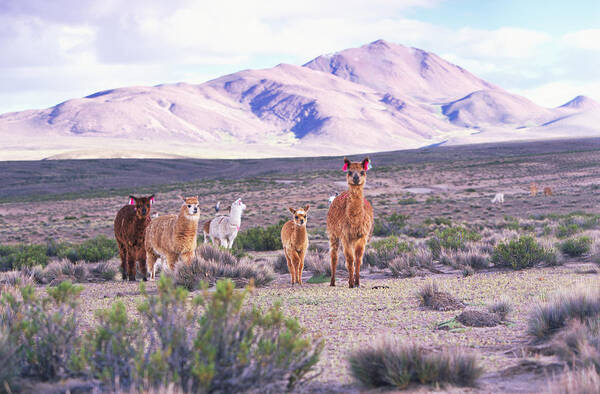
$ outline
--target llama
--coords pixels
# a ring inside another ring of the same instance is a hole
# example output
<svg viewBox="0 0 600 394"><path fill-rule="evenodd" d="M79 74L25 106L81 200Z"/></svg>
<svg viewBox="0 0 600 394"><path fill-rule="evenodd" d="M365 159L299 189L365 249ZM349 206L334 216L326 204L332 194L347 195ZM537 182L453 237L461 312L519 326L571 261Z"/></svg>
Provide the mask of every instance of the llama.
<svg viewBox="0 0 600 394"><path fill-rule="evenodd" d="M347 174L348 190L336 197L330 206L327 217L327 230L329 235L331 262L331 279L330 286L335 286L335 274L338 261L338 253L340 240L342 244L349 276L349 288L360 287L360 268L367 243L372 236L373 224L373 208L363 195L363 191L367 176L367 172L371 167L369 158L365 158L360 162L351 162L345 157L343 169Z"/></svg>
<svg viewBox="0 0 600 394"><path fill-rule="evenodd" d="M531 196L535 197L537 195L538 191L537 184L534 182L533 181L530 185L530 192Z"/></svg>
<svg viewBox="0 0 600 394"><path fill-rule="evenodd" d="M213 244L215 244L215 238L219 240L222 246L229 249L232 248L233 243L239 231L241 224L241 216L246 207L239 197L231 206L230 212L229 216L220 215L204 223L203 227L204 239L204 243L207 243L209 236Z"/></svg>
<svg viewBox="0 0 600 394"><path fill-rule="evenodd" d="M285 256L287 263L288 269L291 275L291 282L293 286L296 283L302 285L302 274L304 265L304 261L309 242L306 228L307 222L307 216L310 206L307 204L304 208L296 209L292 208L288 208L293 215L293 219L285 223L281 231L281 239Z"/></svg>
<svg viewBox="0 0 600 394"><path fill-rule="evenodd" d="M543 190L544 196L552 196L553 194L553 192L551 188L549 187L545 187Z"/></svg>
<svg viewBox="0 0 600 394"><path fill-rule="evenodd" d="M339 194L340 193L336 192L335 193L329 196L328 201L328 205L330 206L335 199Z"/></svg>
<svg viewBox="0 0 600 394"><path fill-rule="evenodd" d="M155 279L156 260L161 257L166 260L169 269L173 270L178 260L181 259L184 263L189 264L195 255L197 243L197 234L200 211L198 197L181 197L183 202L178 215L164 215L157 218L152 221L146 230L145 246L150 274L151 279Z"/></svg>
<svg viewBox="0 0 600 394"><path fill-rule="evenodd" d="M118 212L114 221L114 231L121 260L122 280L136 281L136 261L139 261L139 266L145 282L147 274L145 243L145 235L146 229L151 221L150 213L151 207L154 202L154 195L146 197L139 197L129 196L129 204L122 207Z"/></svg>
<svg viewBox="0 0 600 394"><path fill-rule="evenodd" d="M504 193L496 193L496 194L492 200L490 201L494 204L496 203L503 204L504 202Z"/></svg>

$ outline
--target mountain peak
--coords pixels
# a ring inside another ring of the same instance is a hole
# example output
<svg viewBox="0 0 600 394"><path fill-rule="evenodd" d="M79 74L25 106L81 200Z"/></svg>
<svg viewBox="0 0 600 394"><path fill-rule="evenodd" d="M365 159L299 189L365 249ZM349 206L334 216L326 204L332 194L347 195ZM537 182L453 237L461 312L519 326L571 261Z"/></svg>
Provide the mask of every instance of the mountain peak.
<svg viewBox="0 0 600 394"><path fill-rule="evenodd" d="M599 103L588 97L583 95L579 95L574 98L566 103L560 106L560 108L564 108L583 109L581 110L596 108L600 108L600 103Z"/></svg>

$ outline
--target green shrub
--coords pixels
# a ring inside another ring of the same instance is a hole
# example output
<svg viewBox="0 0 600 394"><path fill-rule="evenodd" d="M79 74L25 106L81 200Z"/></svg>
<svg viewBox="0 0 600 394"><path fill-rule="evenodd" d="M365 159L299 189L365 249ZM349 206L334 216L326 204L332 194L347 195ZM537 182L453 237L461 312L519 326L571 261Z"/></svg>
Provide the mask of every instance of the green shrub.
<svg viewBox="0 0 600 394"><path fill-rule="evenodd" d="M583 237L574 238L563 241L560 245L560 250L566 255L573 257L578 257L583 255L589 252L591 247L592 241L589 236L581 236Z"/></svg>
<svg viewBox="0 0 600 394"><path fill-rule="evenodd" d="M254 227L239 233L234 242L233 249L234 253L241 251L265 251L278 250L282 249L281 236L281 230L286 221L287 220L281 219L278 224L265 227Z"/></svg>
<svg viewBox="0 0 600 394"><path fill-rule="evenodd" d="M408 197L410 198L405 198L398 201L399 204L402 205L409 205L416 204L419 202L413 197Z"/></svg>
<svg viewBox="0 0 600 394"><path fill-rule="evenodd" d="M557 227L556 232L556 236L559 238L566 238L571 236L575 234L581 230L578 225L573 223L574 224L562 224Z"/></svg>
<svg viewBox="0 0 600 394"><path fill-rule="evenodd" d="M81 260L88 262L93 262L106 261L118 255L118 248L115 240L102 236L98 236L94 238L87 240L80 244L64 244L59 247L57 251L57 256L61 258L66 258L73 262Z"/></svg>
<svg viewBox="0 0 600 394"><path fill-rule="evenodd" d="M436 230L433 236L428 240L428 244L433 254L434 258L439 258L442 248L452 250L462 250L466 248L467 242L479 241L481 239L481 235L474 231L469 230L462 226L455 226Z"/></svg>
<svg viewBox="0 0 600 394"><path fill-rule="evenodd" d="M371 242L366 252L363 257L363 263L380 268L384 268L388 267L389 263L401 254L412 250L411 244L401 241L395 236L391 236L383 239Z"/></svg>
<svg viewBox="0 0 600 394"><path fill-rule="evenodd" d="M533 266L543 261L547 258L547 252L532 236L522 236L518 239L514 239L507 242L501 242L495 247L491 260L496 266L507 266L516 269L521 269Z"/></svg>
<svg viewBox="0 0 600 394"><path fill-rule="evenodd" d="M483 372L474 356L459 352L444 351L440 353L432 353L413 344L404 344L388 340L375 345L355 351L348 358L351 375L358 381L369 387L395 387L403 390L411 383L435 385L451 384L459 386L474 386L477 379Z"/></svg>
<svg viewBox="0 0 600 394"><path fill-rule="evenodd" d="M393 213L393 214L387 217L378 218L374 220L373 234L376 236L381 236L400 235L403 228L407 225L408 215L401 214L397 213Z"/></svg>
<svg viewBox="0 0 600 394"><path fill-rule="evenodd" d="M18 270L24 267L32 267L39 264L46 265L48 261L48 257L46 254L46 247L43 245L28 245L20 244L12 246L6 245L0 246L0 270L5 271L14 270Z"/></svg>

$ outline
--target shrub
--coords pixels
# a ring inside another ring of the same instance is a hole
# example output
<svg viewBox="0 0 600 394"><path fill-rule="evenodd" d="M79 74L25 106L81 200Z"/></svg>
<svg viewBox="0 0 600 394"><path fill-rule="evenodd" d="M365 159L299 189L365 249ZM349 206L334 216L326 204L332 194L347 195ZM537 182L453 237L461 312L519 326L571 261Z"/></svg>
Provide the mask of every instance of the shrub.
<svg viewBox="0 0 600 394"><path fill-rule="evenodd" d="M414 253L402 253L388 264L393 276L413 277L421 270L432 268L433 260L432 255L429 250L422 248L417 248Z"/></svg>
<svg viewBox="0 0 600 394"><path fill-rule="evenodd" d="M505 320L507 316L511 313L512 309L513 309L511 304L506 300L500 300L491 305L488 306L488 311L491 313L497 314L501 319L501 320Z"/></svg>
<svg viewBox="0 0 600 394"><path fill-rule="evenodd" d="M287 262L285 255L283 253L279 253L272 261L272 265L275 272L282 274L288 273L288 269ZM312 254L309 252L306 257L306 261L308 261L309 257ZM308 264L309 263L305 262L306 267L308 268Z"/></svg>
<svg viewBox="0 0 600 394"><path fill-rule="evenodd" d="M400 241L396 236L391 236L386 238L372 242L363 257L363 262L368 265L375 266L379 268L386 268L392 260L401 254L411 250L411 245L406 242Z"/></svg>
<svg viewBox="0 0 600 394"><path fill-rule="evenodd" d="M54 288L49 288L47 297L41 298L36 295L34 290L30 285L20 288L21 299L8 292L2 297L2 312L0 316L0 327L6 327L10 339L17 348L23 364L22 374L44 380L55 379L69 374L69 361L74 351L77 330L79 323L77 308L78 297L83 288L73 285L67 281Z"/></svg>
<svg viewBox="0 0 600 394"><path fill-rule="evenodd" d="M223 264L229 265L233 265L237 264L237 259L227 249L209 244L203 244L196 249L196 254L206 260L211 260Z"/></svg>
<svg viewBox="0 0 600 394"><path fill-rule="evenodd" d="M593 366L588 368L575 370L566 372L560 379L552 380L549 384L549 388L548 392L554 394L596 394L600 393L600 373Z"/></svg>
<svg viewBox="0 0 600 394"><path fill-rule="evenodd" d="M521 269L533 266L543 261L548 257L543 247L539 245L533 237L529 236L522 236L518 239L514 239L507 242L501 242L495 247L491 261L497 266L509 266L515 269Z"/></svg>
<svg viewBox="0 0 600 394"><path fill-rule="evenodd" d="M140 307L145 329L143 337L148 338L148 346L145 350L141 369L143 378L148 380L154 385L166 384L172 382L193 392L239 392L251 387L259 387L266 391L290 390L304 379L317 362L322 348L322 341L313 342L303 337L303 331L295 319L285 319L278 304L263 312L255 308L248 309L243 307L247 291L235 292L233 282L227 280L218 282L214 293L205 292L189 302L187 290L175 288L167 277L161 277L158 286L158 296L145 294L146 300ZM199 306L205 310L199 318Z"/></svg>
<svg viewBox="0 0 600 394"><path fill-rule="evenodd" d="M571 257L578 257L583 255L589 252L591 247L592 241L589 236L583 236L578 238L574 238L566 240L560 244L560 250L565 254Z"/></svg>
<svg viewBox="0 0 600 394"><path fill-rule="evenodd" d="M389 386L404 389L411 383L436 385L451 384L459 386L473 386L483 371L479 366L474 356L459 352L452 352L444 351L440 353L432 353L413 344L404 344L387 339L376 345L355 351L348 358L351 376L368 387L382 387Z"/></svg>
<svg viewBox="0 0 600 394"><path fill-rule="evenodd" d="M464 304L449 294L438 289L437 285L434 281L430 281L422 286L417 292L417 296L420 300L421 306L427 307L435 310L439 310L443 311L463 308Z"/></svg>
<svg viewBox="0 0 600 394"><path fill-rule="evenodd" d="M120 267L117 263L106 261L104 261L99 263L95 266L89 270L90 275L92 276L94 281L108 281L113 280L116 274L120 271Z"/></svg>
<svg viewBox="0 0 600 394"><path fill-rule="evenodd" d="M265 227L254 227L238 233L233 247L234 251L265 251L278 250L282 249L281 236L281 230L286 221L287 220L281 219L278 224Z"/></svg>
<svg viewBox="0 0 600 394"><path fill-rule="evenodd" d="M80 260L88 262L96 262L109 260L118 255L118 248L115 240L101 235L91 239L87 240L80 244L74 245L67 244L60 248L59 248L57 256L61 258L67 258L73 263Z"/></svg>
<svg viewBox="0 0 600 394"><path fill-rule="evenodd" d="M34 281L33 276L26 272L20 271L14 271L4 274L0 279L0 284L7 285L11 287L16 287L23 286L34 285Z"/></svg>
<svg viewBox="0 0 600 394"><path fill-rule="evenodd" d="M581 230L578 225L573 223L574 224L563 224L559 225L556 229L556 236L559 238L566 238L571 236L575 234Z"/></svg>
<svg viewBox="0 0 600 394"><path fill-rule="evenodd" d="M593 319L589 318L584 323L577 321L573 321L564 333L559 334L555 339L554 349L558 356L572 367L577 368L582 368L593 367L600 373L600 320L596 318Z"/></svg>
<svg viewBox="0 0 600 394"><path fill-rule="evenodd" d="M466 243L473 241L478 241L481 239L481 235L476 232L467 229L461 226L454 227L450 227L436 230L433 236L428 240L428 244L433 254L434 258L439 258L442 248L456 251L465 249Z"/></svg>
<svg viewBox="0 0 600 394"><path fill-rule="evenodd" d="M582 292L577 293L565 294L558 295L548 302L536 305L530 314L528 322L528 330L529 334L538 339L544 339L565 326L572 320L579 320L581 323L590 318L597 319L600 315L600 293Z"/></svg>
<svg viewBox="0 0 600 394"><path fill-rule="evenodd" d="M18 270L24 267L32 267L39 264L46 265L48 261L48 257L46 254L46 248L42 245L25 245L22 244L11 246L6 245L0 246L0 269L4 271L14 270Z"/></svg>
<svg viewBox="0 0 600 394"><path fill-rule="evenodd" d="M401 214L397 213L393 213L393 214L387 217L380 218L376 218L374 222L373 233L376 236L381 236L400 235L403 228L407 225L408 215Z"/></svg>
<svg viewBox="0 0 600 394"><path fill-rule="evenodd" d="M6 329L0 326L0 392L18 392L16 381L20 373L20 363L18 347L11 340L10 336Z"/></svg>

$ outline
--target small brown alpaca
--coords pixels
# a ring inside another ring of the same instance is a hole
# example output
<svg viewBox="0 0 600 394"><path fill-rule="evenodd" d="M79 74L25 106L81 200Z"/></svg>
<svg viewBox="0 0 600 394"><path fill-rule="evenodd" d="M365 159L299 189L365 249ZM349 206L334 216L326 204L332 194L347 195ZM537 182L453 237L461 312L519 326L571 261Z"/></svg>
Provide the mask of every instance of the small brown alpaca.
<svg viewBox="0 0 600 394"><path fill-rule="evenodd" d="M151 221L150 210L154 200L154 195L147 197L139 197L129 196L129 204L122 207L117 214L114 221L114 231L121 259L122 277L123 281L128 278L131 281L135 281L136 271L136 261L139 261L140 270L145 281L147 276L145 242L145 232L147 227Z"/></svg>
<svg viewBox="0 0 600 394"><path fill-rule="evenodd" d="M154 219L150 224L146 230L145 246L150 274L151 279L155 279L155 266L156 260L160 257L164 258L170 269L173 270L177 261L181 259L184 263L189 264L194 256L197 244L197 234L199 217L200 213L198 197L181 197L183 202L178 215L164 215Z"/></svg>
<svg viewBox="0 0 600 394"><path fill-rule="evenodd" d="M536 183L532 182L530 185L530 192L531 196L535 197L536 196L538 192L538 188Z"/></svg>
<svg viewBox="0 0 600 394"><path fill-rule="evenodd" d="M309 242L306 228L307 222L307 215L310 205L307 204L304 208L296 209L292 208L288 208L293 215L293 219L285 223L281 231L281 238L284 252L287 263L288 269L291 275L291 282L293 286L295 283L302 284L302 274L304 265L304 261Z"/></svg>
<svg viewBox="0 0 600 394"><path fill-rule="evenodd" d="M552 196L553 194L553 192L551 188L549 187L545 187L543 190L544 196Z"/></svg>
<svg viewBox="0 0 600 394"><path fill-rule="evenodd" d="M373 208L363 195L363 190L367 177L366 173L370 167L370 161L367 157L361 162L351 162L345 157L343 170L347 172L348 189L334 199L329 209L327 219L327 229L329 236L331 260L331 279L330 286L335 286L335 274L338 261L338 253L340 240L342 244L349 276L349 287L360 286L360 269L366 245L372 234L373 224Z"/></svg>

